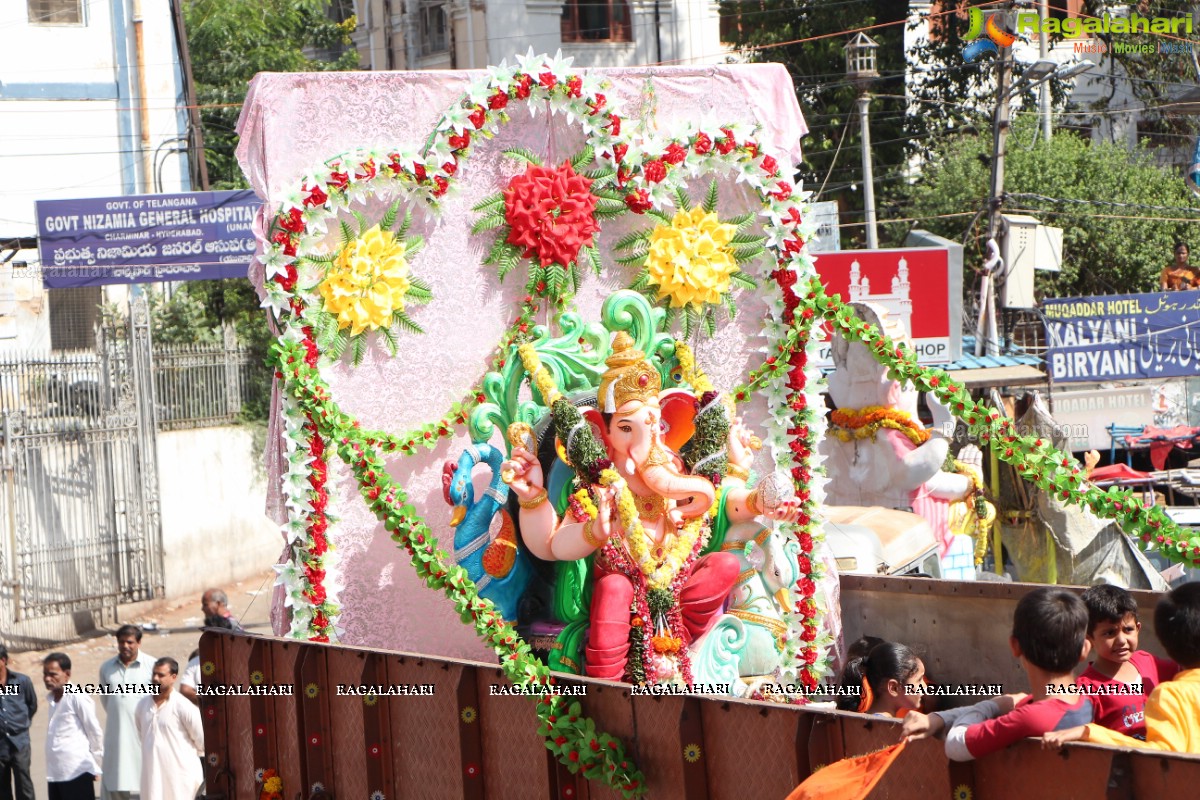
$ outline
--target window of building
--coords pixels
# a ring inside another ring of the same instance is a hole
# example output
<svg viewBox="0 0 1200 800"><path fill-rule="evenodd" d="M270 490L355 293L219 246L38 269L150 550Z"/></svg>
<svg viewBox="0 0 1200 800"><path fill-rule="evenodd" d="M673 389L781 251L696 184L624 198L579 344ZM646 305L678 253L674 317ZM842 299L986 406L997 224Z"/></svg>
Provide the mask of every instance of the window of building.
<svg viewBox="0 0 1200 800"><path fill-rule="evenodd" d="M103 300L102 287L98 286L49 289L48 296L51 346L53 350L74 350L94 348L96 343L95 327L100 318L100 306Z"/></svg>
<svg viewBox="0 0 1200 800"><path fill-rule="evenodd" d="M567 0L563 7L561 26L561 35L563 43L578 42L632 42L630 14L626 0Z"/></svg>
<svg viewBox="0 0 1200 800"><path fill-rule="evenodd" d="M39 25L62 24L73 24L78 25L83 23L83 0L27 0L28 20L30 24Z"/></svg>
<svg viewBox="0 0 1200 800"><path fill-rule="evenodd" d="M446 15L442 3L422 2L419 8L420 32L420 51L423 56L447 51L449 47Z"/></svg>
<svg viewBox="0 0 1200 800"><path fill-rule="evenodd" d="M720 16L720 41L724 44L735 44L740 41L742 29L742 13L741 3L722 4Z"/></svg>

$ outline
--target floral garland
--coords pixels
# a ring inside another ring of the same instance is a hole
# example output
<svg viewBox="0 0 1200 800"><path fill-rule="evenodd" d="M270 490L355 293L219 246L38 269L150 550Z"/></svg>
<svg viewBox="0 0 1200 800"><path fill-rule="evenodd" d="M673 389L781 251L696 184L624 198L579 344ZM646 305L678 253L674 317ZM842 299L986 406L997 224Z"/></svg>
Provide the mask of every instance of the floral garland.
<svg viewBox="0 0 1200 800"><path fill-rule="evenodd" d="M929 440L931 434L905 411L878 406L869 406L862 409L837 409L830 413L831 433L844 442L848 442L852 439L871 439L881 427L901 432L915 445L920 445Z"/></svg>
<svg viewBox="0 0 1200 800"><path fill-rule="evenodd" d="M641 523L636 503L624 479L614 469L610 468L601 472L601 485L617 487L618 493L618 509L623 530L627 532L626 544L633 563L640 571L651 589L667 588L688 562L704 531L705 516L697 517L687 523L673 545L660 557L653 556L647 543L648 536Z"/></svg>
<svg viewBox="0 0 1200 800"><path fill-rule="evenodd" d="M405 548L419 577L431 588L443 591L453 602L463 622L473 625L479 636L493 648L500 658L500 667L513 683L529 688L554 686L554 677L489 600L481 597L464 568L448 563L447 556L398 483L391 478L377 443L372 445L354 421L328 397L328 388L317 369L294 359L297 345L277 342L278 357L291 366L290 376L296 387L296 403L305 413L320 419L334 434L330 444L350 469L370 510L383 522L392 539ZM583 772L585 778L603 780L629 798L644 793L644 777L629 761L620 740L596 730L595 722L581 715L580 705L557 695L545 694L538 699L539 733L547 738L547 747L573 772Z"/></svg>
<svg viewBox="0 0 1200 800"><path fill-rule="evenodd" d="M965 422L971 435L982 445L986 444L1000 460L1015 466L1019 475L1060 500L1089 508L1100 517L1113 520L1145 550L1155 550L1170 561L1200 568L1200 533L1179 527L1159 506L1147 506L1128 488L1112 487L1104 490L1087 481L1081 464L1070 455L1062 452L1040 436L1018 434L1015 423L996 409L973 400L966 386L955 383L952 375L944 370L919 366L912 348L892 340L876 328L865 323L838 297L827 295L819 281L810 281L803 312L829 319L843 336L866 346L897 380L907 381L919 390L933 393L957 419Z"/></svg>

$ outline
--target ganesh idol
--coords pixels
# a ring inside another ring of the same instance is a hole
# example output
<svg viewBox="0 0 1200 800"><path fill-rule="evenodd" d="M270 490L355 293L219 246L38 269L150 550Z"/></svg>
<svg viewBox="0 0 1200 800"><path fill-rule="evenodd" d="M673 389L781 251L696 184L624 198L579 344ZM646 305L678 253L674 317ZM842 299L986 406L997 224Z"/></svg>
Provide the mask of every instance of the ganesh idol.
<svg viewBox="0 0 1200 800"><path fill-rule="evenodd" d="M625 332L618 333L597 390L596 408L578 408L559 396L550 402L559 454L576 472L576 489L561 517L547 497L542 467L531 447L514 443L510 459L501 467L519 503L519 524L523 541L533 555L548 561L578 560L595 554L591 568L592 588L583 670L592 677L643 683L692 683L688 648L705 634L724 610L730 593L739 580L740 562L733 552L721 551L721 540L730 526L759 517L794 523L800 506L780 492L778 476L769 476L752 490L747 488L753 436L733 416L725 398L713 391L662 390L659 374Z"/></svg>

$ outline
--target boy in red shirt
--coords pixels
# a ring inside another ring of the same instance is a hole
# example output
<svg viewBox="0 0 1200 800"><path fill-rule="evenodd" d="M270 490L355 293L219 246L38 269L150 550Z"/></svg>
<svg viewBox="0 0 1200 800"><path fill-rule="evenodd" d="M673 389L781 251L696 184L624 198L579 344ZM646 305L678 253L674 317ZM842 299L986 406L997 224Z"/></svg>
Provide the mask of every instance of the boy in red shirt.
<svg viewBox="0 0 1200 800"><path fill-rule="evenodd" d="M951 760L966 761L998 751L1023 738L1083 725L1092 720L1092 705L1075 684L1073 671L1088 653L1088 609L1075 593L1055 587L1044 587L1028 592L1015 608L1010 647L1026 672L1032 694L1026 695L1007 695L964 708L941 711L928 715L912 712L905 716L901 735L908 741L946 732L946 754Z"/></svg>
<svg viewBox="0 0 1200 800"><path fill-rule="evenodd" d="M1089 613L1089 640L1095 661L1077 678L1077 683L1086 693L1093 706L1094 723L1134 738L1146 739L1144 710L1146 699L1158 684L1174 677L1179 669L1177 663L1137 649L1141 624L1137 615L1137 605L1126 590L1112 585L1099 585L1086 590L1082 596Z"/></svg>

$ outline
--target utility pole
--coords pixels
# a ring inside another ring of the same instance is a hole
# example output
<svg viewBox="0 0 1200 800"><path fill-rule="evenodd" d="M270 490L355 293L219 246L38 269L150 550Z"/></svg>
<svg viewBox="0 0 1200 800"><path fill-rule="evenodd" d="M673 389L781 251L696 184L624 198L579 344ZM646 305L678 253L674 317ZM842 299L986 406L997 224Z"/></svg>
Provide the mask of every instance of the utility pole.
<svg viewBox="0 0 1200 800"><path fill-rule="evenodd" d="M1051 84L1047 82L1040 87L1039 94L1039 105L1043 135L1046 142L1050 142L1052 135L1051 102ZM1048 56L1049 44L1049 34L1045 32L1046 20L1050 17L1048 0L1040 0L1040 30L1042 31L1039 35L1039 60L1046 60Z"/></svg>
<svg viewBox="0 0 1200 800"><path fill-rule="evenodd" d="M866 239L868 249L878 249L876 209L874 197L872 160L870 150L869 114L870 94L864 91L857 100L861 126L861 135L865 213L866 219Z"/></svg>
<svg viewBox="0 0 1200 800"><path fill-rule="evenodd" d="M870 84L878 75L876 64L878 44L860 31L845 47L848 77L860 88L857 102L860 119L867 248L878 249L876 210L874 199L873 170L870 148L869 118Z"/></svg>
<svg viewBox="0 0 1200 800"><path fill-rule="evenodd" d="M988 214L988 242L998 242L1000 234L1000 213L1004 183L1004 164L1007 136L1010 124L1009 71L1011 48L1001 47L997 59L997 101L993 117L993 141ZM1002 262L993 257L988 259L982 281L980 317L976 335L976 355L997 355L999 351L996 300L996 281Z"/></svg>
<svg viewBox="0 0 1200 800"><path fill-rule="evenodd" d="M171 9L174 32L183 76L188 119L188 142L189 166L192 177L192 190L209 191L209 184L205 153L203 126L197 100L184 19L182 13L181 0L171 0Z"/></svg>

